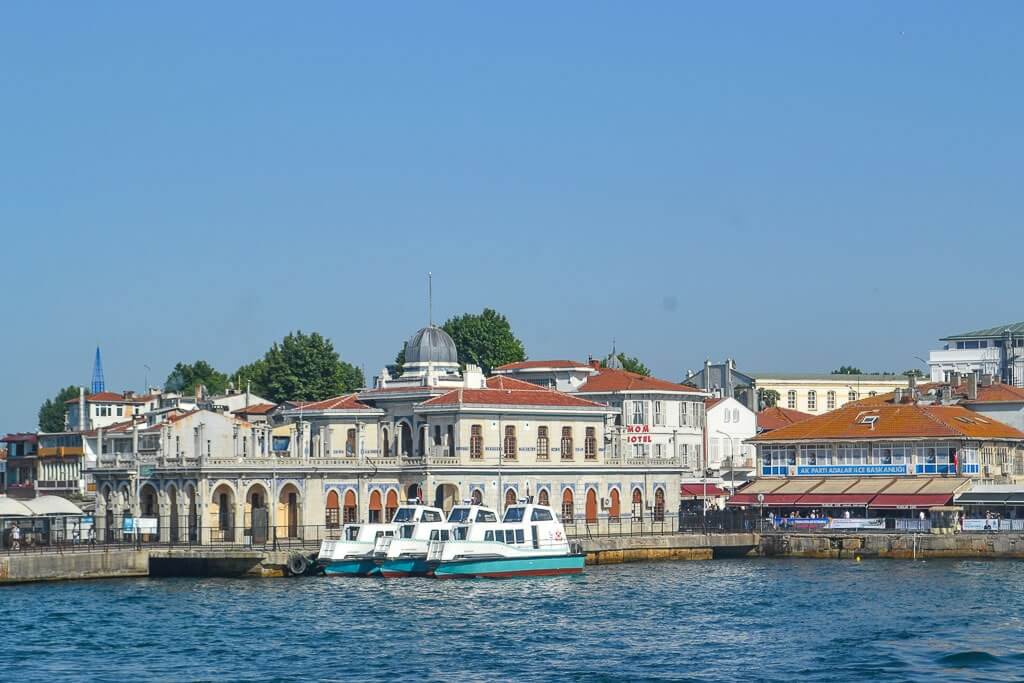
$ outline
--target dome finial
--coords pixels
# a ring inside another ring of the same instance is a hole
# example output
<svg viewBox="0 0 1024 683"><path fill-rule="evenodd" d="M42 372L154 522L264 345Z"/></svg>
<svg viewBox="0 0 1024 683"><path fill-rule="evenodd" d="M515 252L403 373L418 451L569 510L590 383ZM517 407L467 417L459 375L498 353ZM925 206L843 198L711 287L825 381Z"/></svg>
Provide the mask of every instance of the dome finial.
<svg viewBox="0 0 1024 683"><path fill-rule="evenodd" d="M433 326L432 317L432 273L428 271L428 326Z"/></svg>

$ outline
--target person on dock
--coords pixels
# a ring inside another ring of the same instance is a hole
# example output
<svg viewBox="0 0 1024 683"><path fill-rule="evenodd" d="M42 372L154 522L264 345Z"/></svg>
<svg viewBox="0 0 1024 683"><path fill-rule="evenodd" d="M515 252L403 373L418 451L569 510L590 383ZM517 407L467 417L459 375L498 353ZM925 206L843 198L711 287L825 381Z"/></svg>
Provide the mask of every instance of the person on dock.
<svg viewBox="0 0 1024 683"><path fill-rule="evenodd" d="M11 550L19 550L20 548L21 531L19 526L17 522L14 522L11 531Z"/></svg>

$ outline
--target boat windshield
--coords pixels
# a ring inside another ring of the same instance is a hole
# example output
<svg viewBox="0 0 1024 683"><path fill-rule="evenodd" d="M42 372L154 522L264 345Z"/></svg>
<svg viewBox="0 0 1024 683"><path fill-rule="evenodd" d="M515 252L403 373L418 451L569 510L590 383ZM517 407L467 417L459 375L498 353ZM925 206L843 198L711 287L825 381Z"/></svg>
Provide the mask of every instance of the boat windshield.
<svg viewBox="0 0 1024 683"><path fill-rule="evenodd" d="M451 510L448 519L449 522L463 522L468 519L470 512L469 508L457 507Z"/></svg>
<svg viewBox="0 0 1024 683"><path fill-rule="evenodd" d="M461 526L453 529L452 532L452 538L455 540L464 540L468 537L468 533L469 527L465 526Z"/></svg>
<svg viewBox="0 0 1024 683"><path fill-rule="evenodd" d="M351 541L357 540L359 531L359 526L350 526L345 529L345 539Z"/></svg>
<svg viewBox="0 0 1024 683"><path fill-rule="evenodd" d="M488 510L481 510L477 512L475 522L497 522L496 515L492 512Z"/></svg>
<svg viewBox="0 0 1024 683"><path fill-rule="evenodd" d="M507 510L504 517L503 522L521 522L524 517L525 508L521 507L512 507Z"/></svg>
<svg viewBox="0 0 1024 683"><path fill-rule="evenodd" d="M391 522L398 523L413 521L415 513L415 508L402 507L398 509Z"/></svg>
<svg viewBox="0 0 1024 683"><path fill-rule="evenodd" d="M412 523L401 527L401 537L407 539L412 538L415 527Z"/></svg>

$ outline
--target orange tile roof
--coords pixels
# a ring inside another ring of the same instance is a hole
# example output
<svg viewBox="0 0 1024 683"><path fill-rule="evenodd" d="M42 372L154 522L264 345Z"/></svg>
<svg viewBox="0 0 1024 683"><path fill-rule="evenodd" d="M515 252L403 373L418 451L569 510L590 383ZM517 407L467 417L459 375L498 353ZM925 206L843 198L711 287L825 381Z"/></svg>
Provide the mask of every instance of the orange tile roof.
<svg viewBox="0 0 1024 683"><path fill-rule="evenodd" d="M268 413L272 410L277 407L276 404L268 403L262 403L258 404L252 405L247 408L245 407L232 411L232 413L237 415L244 414L260 415Z"/></svg>
<svg viewBox="0 0 1024 683"><path fill-rule="evenodd" d="M967 399L967 386L963 384L952 387L952 397L966 403L1024 402L1024 389L1010 385L999 383L994 383L988 386L977 386L977 399ZM928 400L933 396L938 399L938 393L945 385L941 382L918 384L917 388L921 395L921 400ZM858 405L871 406L890 403L894 400L894 391L855 401ZM911 398L904 396L904 402L910 402ZM933 390L934 394L928 395Z"/></svg>
<svg viewBox="0 0 1024 683"><path fill-rule="evenodd" d="M603 368L597 368L597 375L591 377L579 388L578 393L644 392L673 392L698 394L703 392L696 388L619 369Z"/></svg>
<svg viewBox="0 0 1024 683"><path fill-rule="evenodd" d="M792 409L773 406L762 410L757 415L757 426L759 430L765 432L777 429L814 417L813 415Z"/></svg>
<svg viewBox="0 0 1024 683"><path fill-rule="evenodd" d="M457 389L425 401L421 405L426 407L464 404L487 405L605 408L605 405L553 390L544 388L519 380L499 376L486 379L486 388L478 389Z"/></svg>
<svg viewBox="0 0 1024 683"><path fill-rule="evenodd" d="M304 411L339 410L367 410L371 408L357 400L357 395L353 393L323 400L315 402L303 403L299 406Z"/></svg>
<svg viewBox="0 0 1024 683"><path fill-rule="evenodd" d="M1024 433L1008 425L985 417L958 405L943 406L916 404L886 404L870 406L854 402L825 414L754 436L754 442L786 441L882 439L891 438L955 438L1024 440ZM862 422L866 416L877 416L873 426Z"/></svg>
<svg viewBox="0 0 1024 683"><path fill-rule="evenodd" d="M1024 388L1016 387L1011 385L999 383L988 386L978 386L977 399L967 401L973 403L998 402L1024 402ZM958 387L958 389L966 389L963 387Z"/></svg>
<svg viewBox="0 0 1024 683"><path fill-rule="evenodd" d="M147 398L128 398L123 395L112 392L101 392L93 394L89 394L85 396L85 401L94 403L101 402L139 403L145 403ZM80 400L76 397L65 401L65 404L72 404L76 403Z"/></svg>
<svg viewBox="0 0 1024 683"><path fill-rule="evenodd" d="M570 360L530 360L505 364L494 369L497 370L518 370L540 368L589 368L588 364Z"/></svg>

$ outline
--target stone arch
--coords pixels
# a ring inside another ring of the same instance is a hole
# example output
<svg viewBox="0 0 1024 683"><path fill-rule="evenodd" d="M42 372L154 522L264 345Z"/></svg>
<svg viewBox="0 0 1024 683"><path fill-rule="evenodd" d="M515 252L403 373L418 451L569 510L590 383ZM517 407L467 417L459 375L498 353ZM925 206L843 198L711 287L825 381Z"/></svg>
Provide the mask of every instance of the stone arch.
<svg viewBox="0 0 1024 683"><path fill-rule="evenodd" d="M261 482L253 482L246 491L244 506L244 525L254 544L261 544L266 543L269 537L270 515L269 492L267 486Z"/></svg>
<svg viewBox="0 0 1024 683"><path fill-rule="evenodd" d="M380 441L382 446L381 453L382 457L390 457L391 455L390 433L387 427L382 427Z"/></svg>
<svg viewBox="0 0 1024 683"><path fill-rule="evenodd" d="M148 482L139 487L140 509L140 517L159 517L160 511L160 499L158 489L153 483Z"/></svg>
<svg viewBox="0 0 1024 683"><path fill-rule="evenodd" d="M572 523L574 519L574 498L572 488L565 488L562 493L562 499L561 514L563 524Z"/></svg>
<svg viewBox="0 0 1024 683"><path fill-rule="evenodd" d="M597 491L592 487L587 489L585 501L585 518L588 523L596 523L598 520L598 504Z"/></svg>
<svg viewBox="0 0 1024 683"><path fill-rule="evenodd" d="M180 540L181 536L181 521L179 511L180 498L177 483L170 482L165 485L164 489L168 510L168 523L170 538L171 542L176 542Z"/></svg>
<svg viewBox="0 0 1024 683"><path fill-rule="evenodd" d="M653 520L657 522L663 522L665 519L665 507L666 503L665 498L665 492L664 488L659 486L655 488L654 499Z"/></svg>
<svg viewBox="0 0 1024 683"><path fill-rule="evenodd" d="M231 483L222 480L213 487L207 513L209 517L208 525L216 530L213 540L234 541L235 521L235 512L237 496L235 488Z"/></svg>
<svg viewBox="0 0 1024 683"><path fill-rule="evenodd" d="M538 504L544 506L550 506L550 496L548 488L544 487L538 490Z"/></svg>
<svg viewBox="0 0 1024 683"><path fill-rule="evenodd" d="M621 505L619 488L615 487L610 490L609 495L610 502L609 509L609 521L620 521L620 515Z"/></svg>
<svg viewBox="0 0 1024 683"><path fill-rule="evenodd" d="M398 424L397 444L398 442L397 455L404 457L411 457L413 454L413 443L412 430L411 425L407 422L403 421Z"/></svg>
<svg viewBox="0 0 1024 683"><path fill-rule="evenodd" d="M446 515L459 500L459 491L456 485L449 483L445 483L437 486L435 492L435 497L434 506L442 509Z"/></svg>
<svg viewBox="0 0 1024 683"><path fill-rule="evenodd" d="M354 490L350 489L345 491L343 502L343 523L355 523L358 519L358 509L356 495Z"/></svg>
<svg viewBox="0 0 1024 683"><path fill-rule="evenodd" d="M517 504L518 500L517 496L516 491L513 487L508 487L505 492L504 499L504 504L506 508Z"/></svg>
<svg viewBox="0 0 1024 683"><path fill-rule="evenodd" d="M632 491L631 498L632 507L631 508L633 518L643 518L643 493L639 487L634 487Z"/></svg>
<svg viewBox="0 0 1024 683"><path fill-rule="evenodd" d="M298 538L301 521L301 506L302 498L298 487L292 481L281 486L277 501L276 529L278 537L293 538Z"/></svg>

